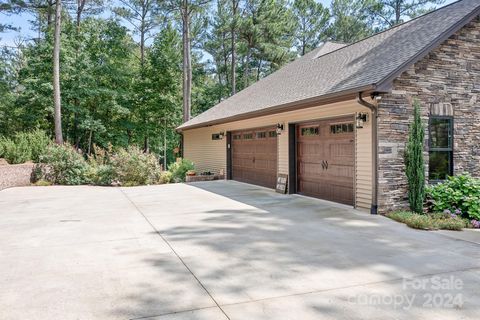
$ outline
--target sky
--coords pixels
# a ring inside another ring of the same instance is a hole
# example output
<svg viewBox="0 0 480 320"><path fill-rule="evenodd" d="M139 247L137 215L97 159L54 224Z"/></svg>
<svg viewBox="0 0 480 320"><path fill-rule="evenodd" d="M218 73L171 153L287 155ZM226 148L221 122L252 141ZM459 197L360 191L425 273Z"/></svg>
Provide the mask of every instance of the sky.
<svg viewBox="0 0 480 320"><path fill-rule="evenodd" d="M35 32L31 30L30 20L34 20L33 16L26 14L16 15L12 15L8 16L0 12L0 21L3 23L7 23L19 28L18 32L11 31L0 34L0 46L15 46L16 41L17 41L21 38L27 38L27 39L35 37ZM331 0L320 0L320 2L326 6L330 6ZM104 14L105 18L111 15L111 13L108 9ZM111 2L110 6L114 6L117 2L116 0L106 1ZM446 0L444 4L445 5L453 2L457 0Z"/></svg>

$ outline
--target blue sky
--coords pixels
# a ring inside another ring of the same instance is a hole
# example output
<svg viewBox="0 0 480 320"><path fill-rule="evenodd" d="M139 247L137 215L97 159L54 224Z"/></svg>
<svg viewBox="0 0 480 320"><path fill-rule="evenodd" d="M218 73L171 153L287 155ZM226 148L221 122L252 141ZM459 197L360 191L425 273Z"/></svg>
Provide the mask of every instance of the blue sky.
<svg viewBox="0 0 480 320"><path fill-rule="evenodd" d="M31 38L35 36L35 32L31 30L29 20L34 20L32 16L27 14L6 16L6 15L0 13L0 18L3 23L7 23L11 24L16 27L20 28L20 32L7 32L0 34L0 46L10 46L14 45L16 40L20 38ZM327 6L331 5L330 4L331 0L321 0L320 2ZM454 2L456 0L446 0L444 5ZM108 10L104 15L107 17L111 14ZM112 5L114 5L116 1L112 1Z"/></svg>

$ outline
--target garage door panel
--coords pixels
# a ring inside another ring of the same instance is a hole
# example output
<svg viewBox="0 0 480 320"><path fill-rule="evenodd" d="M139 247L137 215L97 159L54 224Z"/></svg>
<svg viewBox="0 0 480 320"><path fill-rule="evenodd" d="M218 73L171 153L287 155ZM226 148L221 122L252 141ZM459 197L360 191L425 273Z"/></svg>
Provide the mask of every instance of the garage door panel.
<svg viewBox="0 0 480 320"><path fill-rule="evenodd" d="M327 200L353 205L354 199L353 192L354 182L354 126L352 117L341 118L317 121L297 126L297 184L298 192L307 195L316 197Z"/></svg>
<svg viewBox="0 0 480 320"><path fill-rule="evenodd" d="M232 140L232 179L240 181L263 186L271 188L275 188L277 169L277 139L274 126L269 128L262 128L253 130L232 132L232 135L237 138Z"/></svg>

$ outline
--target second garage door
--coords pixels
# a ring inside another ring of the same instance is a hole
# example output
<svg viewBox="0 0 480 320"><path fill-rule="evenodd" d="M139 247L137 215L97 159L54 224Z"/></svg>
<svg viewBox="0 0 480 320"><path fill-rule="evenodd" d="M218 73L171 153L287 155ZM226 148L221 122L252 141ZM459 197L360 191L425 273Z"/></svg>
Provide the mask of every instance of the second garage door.
<svg viewBox="0 0 480 320"><path fill-rule="evenodd" d="M345 204L354 205L354 141L355 137L354 130L353 116L318 121L297 125L297 190L299 193Z"/></svg>
<svg viewBox="0 0 480 320"><path fill-rule="evenodd" d="M274 127L251 129L232 132L232 179L235 180L271 188L275 188L276 183L277 165L277 135Z"/></svg>

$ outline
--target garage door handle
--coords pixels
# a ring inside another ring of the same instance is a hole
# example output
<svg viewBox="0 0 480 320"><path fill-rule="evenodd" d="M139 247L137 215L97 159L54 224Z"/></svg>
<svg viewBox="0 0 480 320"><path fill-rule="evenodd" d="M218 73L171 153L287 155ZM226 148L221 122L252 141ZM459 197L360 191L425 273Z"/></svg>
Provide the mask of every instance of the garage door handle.
<svg viewBox="0 0 480 320"><path fill-rule="evenodd" d="M254 164L255 162L255 158L254 156L252 160L253 162Z"/></svg>

